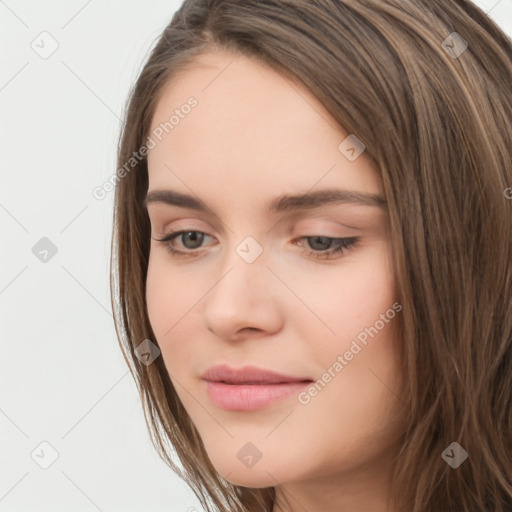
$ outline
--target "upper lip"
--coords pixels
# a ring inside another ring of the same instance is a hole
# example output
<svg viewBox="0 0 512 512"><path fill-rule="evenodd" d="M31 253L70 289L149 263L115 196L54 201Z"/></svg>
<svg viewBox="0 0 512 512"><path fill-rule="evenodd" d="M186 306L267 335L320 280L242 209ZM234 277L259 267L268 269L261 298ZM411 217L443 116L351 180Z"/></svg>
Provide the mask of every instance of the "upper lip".
<svg viewBox="0 0 512 512"><path fill-rule="evenodd" d="M216 365L207 369L201 376L202 379L213 382L223 382L233 384L273 384L293 382L310 381L308 377L295 377L282 374L252 366L248 366L238 369L232 368L227 365Z"/></svg>

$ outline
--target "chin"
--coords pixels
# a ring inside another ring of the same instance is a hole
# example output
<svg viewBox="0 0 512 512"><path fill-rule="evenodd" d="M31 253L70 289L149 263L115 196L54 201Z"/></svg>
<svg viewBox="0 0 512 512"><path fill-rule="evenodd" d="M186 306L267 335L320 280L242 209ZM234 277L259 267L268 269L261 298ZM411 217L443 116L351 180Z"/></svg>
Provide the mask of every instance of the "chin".
<svg viewBox="0 0 512 512"><path fill-rule="evenodd" d="M253 488L264 488L274 486L277 484L276 480L281 481L281 473L280 468L275 468L272 464L268 464L269 461L264 461L263 458L257 462L251 467L246 467L235 455L234 459L227 459L224 457L221 458L209 457L215 469L222 478L235 485Z"/></svg>

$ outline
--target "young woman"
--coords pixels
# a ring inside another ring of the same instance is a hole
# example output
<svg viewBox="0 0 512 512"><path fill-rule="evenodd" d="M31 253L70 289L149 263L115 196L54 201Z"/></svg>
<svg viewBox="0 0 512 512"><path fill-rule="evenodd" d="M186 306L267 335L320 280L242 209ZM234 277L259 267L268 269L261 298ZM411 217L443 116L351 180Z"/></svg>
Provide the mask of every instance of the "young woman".
<svg viewBox="0 0 512 512"><path fill-rule="evenodd" d="M512 43L483 11L467 0L186 0L164 31L131 92L119 148L112 253L112 295L119 341L139 388L152 441L164 460L189 483L206 510L228 512L441 512L502 512L512 510Z"/></svg>

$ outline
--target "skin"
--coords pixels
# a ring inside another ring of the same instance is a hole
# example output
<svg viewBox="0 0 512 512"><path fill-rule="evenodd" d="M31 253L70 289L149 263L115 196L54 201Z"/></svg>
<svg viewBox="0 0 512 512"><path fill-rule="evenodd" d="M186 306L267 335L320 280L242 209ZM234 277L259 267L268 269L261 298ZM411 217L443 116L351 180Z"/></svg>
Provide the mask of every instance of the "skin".
<svg viewBox="0 0 512 512"><path fill-rule="evenodd" d="M228 53L207 53L174 78L165 88L152 121L153 130L192 95L199 103L148 155L149 190L172 189L199 197L211 207L210 214L157 202L148 205L152 234L146 293L149 318L166 366L179 397L195 425L216 470L230 482L249 487L276 486L277 500L274 511L315 511L388 512L390 462L400 445L402 430L400 394L402 373L395 319L388 322L308 404L300 404L296 395L258 411L226 411L211 403L200 375L211 365L225 363L238 368L249 364L292 376L319 379L363 330L374 325L396 300L387 210L372 206L336 203L287 215L267 213L266 204L276 196L326 188L339 188L384 195L381 179L366 152L351 162L337 149L348 134L308 90L257 61ZM328 259L316 258L323 250L301 237L360 237L359 244ZM206 233L201 246L179 236L171 243L175 249L195 254L195 258L174 256L156 239L178 229ZM249 265L235 250L247 236L252 236L264 251ZM249 441L260 450L262 458L249 469L235 454Z"/></svg>

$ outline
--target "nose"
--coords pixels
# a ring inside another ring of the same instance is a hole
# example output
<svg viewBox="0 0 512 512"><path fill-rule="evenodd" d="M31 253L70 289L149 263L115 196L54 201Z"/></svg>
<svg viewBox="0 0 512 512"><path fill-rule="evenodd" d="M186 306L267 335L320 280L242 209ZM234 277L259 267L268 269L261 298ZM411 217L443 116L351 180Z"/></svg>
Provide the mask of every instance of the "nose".
<svg viewBox="0 0 512 512"><path fill-rule="evenodd" d="M218 337L230 341L237 341L248 336L255 337L263 337L278 332L282 326L282 306L280 299L282 292L279 288L277 279L267 266L267 261L263 254L254 261L246 260L233 250L231 255L227 258L218 278L209 293L205 296L204 311L204 318L207 328Z"/></svg>

